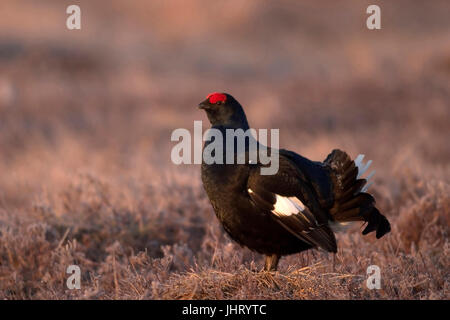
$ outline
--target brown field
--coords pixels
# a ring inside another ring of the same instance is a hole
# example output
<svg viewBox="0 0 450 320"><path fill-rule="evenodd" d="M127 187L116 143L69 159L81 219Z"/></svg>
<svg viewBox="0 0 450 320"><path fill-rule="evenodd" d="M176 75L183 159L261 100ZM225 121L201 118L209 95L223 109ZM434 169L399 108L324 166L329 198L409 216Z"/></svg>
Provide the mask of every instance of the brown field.
<svg viewBox="0 0 450 320"><path fill-rule="evenodd" d="M382 30L370 31L365 28L367 1L266 1L260 3L236 0L204 1L197 0L119 1L76 1L82 8L82 31L68 31L65 26L67 1L0 1L0 299L449 299L450 203L450 6L447 0L423 1L376 1L382 8ZM262 257L233 243L222 231L202 188L199 165L172 165L170 133L177 128L193 129L193 120L202 120L206 130L206 116L195 107L212 90L232 93L245 107L252 128L280 128L281 145L314 160L323 160L333 148L343 148L354 158L359 152L374 160L375 182L371 188L379 208L392 223L392 232L378 241L373 234L362 237L359 223L338 236L338 252L335 256L316 250L283 258L277 274L262 273ZM66 266L77 264L82 270L81 290L70 290L66 286ZM374 263L381 268L382 289L366 289L366 268Z"/></svg>

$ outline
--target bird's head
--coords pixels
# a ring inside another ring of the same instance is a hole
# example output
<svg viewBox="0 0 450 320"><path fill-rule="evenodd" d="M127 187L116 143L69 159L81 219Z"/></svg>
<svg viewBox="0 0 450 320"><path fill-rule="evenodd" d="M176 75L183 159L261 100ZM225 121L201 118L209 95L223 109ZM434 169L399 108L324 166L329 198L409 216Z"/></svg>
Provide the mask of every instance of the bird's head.
<svg viewBox="0 0 450 320"><path fill-rule="evenodd" d="M207 95L206 99L199 104L199 108L205 110L208 118L212 126L221 126L233 128L241 128L247 131L248 127L248 123L244 112L242 107L237 100L236 100L230 95L226 93L221 93L215 92Z"/></svg>

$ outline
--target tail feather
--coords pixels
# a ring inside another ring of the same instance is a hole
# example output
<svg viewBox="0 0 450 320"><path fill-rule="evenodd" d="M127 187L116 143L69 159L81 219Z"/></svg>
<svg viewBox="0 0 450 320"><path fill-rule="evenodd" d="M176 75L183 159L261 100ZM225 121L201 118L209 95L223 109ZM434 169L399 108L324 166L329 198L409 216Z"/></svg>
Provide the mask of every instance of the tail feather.
<svg viewBox="0 0 450 320"><path fill-rule="evenodd" d="M365 184L363 188L362 187L361 192L366 192L368 189L373 183L373 181L368 182L370 183Z"/></svg>
<svg viewBox="0 0 450 320"><path fill-rule="evenodd" d="M367 222L367 226L363 231L363 235L376 230L376 237L379 238L390 231L390 225L387 219L378 210L375 206L375 201L371 194L366 192L372 181L367 181L374 176L375 171L373 171L365 178L362 177L372 163L371 159L365 164L363 163L364 155L358 155L354 161L344 152L336 149L332 151L324 161L331 169L331 176L333 183L334 202L333 206L329 211L334 220L338 222L361 221Z"/></svg>
<svg viewBox="0 0 450 320"><path fill-rule="evenodd" d="M366 182L366 181L362 179L358 179L352 187L342 193L340 193L336 199L340 201L338 202L344 203L349 200L362 190Z"/></svg>

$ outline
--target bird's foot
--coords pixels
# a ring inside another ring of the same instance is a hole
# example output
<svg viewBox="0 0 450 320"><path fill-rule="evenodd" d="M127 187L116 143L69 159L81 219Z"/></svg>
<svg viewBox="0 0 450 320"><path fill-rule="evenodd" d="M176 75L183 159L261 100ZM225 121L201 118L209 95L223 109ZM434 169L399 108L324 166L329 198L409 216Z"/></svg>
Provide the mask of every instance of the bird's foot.
<svg viewBox="0 0 450 320"><path fill-rule="evenodd" d="M265 256L265 260L264 271L273 272L275 272L277 269L278 264L280 257L280 256L276 254L271 254L273 255L267 255Z"/></svg>

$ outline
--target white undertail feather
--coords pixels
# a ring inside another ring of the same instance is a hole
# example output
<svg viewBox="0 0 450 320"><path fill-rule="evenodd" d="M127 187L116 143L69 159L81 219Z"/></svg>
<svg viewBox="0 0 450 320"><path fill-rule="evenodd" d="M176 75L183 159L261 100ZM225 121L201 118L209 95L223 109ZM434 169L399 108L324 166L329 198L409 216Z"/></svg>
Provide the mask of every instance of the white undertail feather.
<svg viewBox="0 0 450 320"><path fill-rule="evenodd" d="M368 182L370 183L366 183L366 184L361 190L361 192L366 192L369 187L373 184L373 181Z"/></svg>
<svg viewBox="0 0 450 320"><path fill-rule="evenodd" d="M370 179L370 177L371 179L374 175L376 171L374 170L365 178L368 182Z"/></svg>
<svg viewBox="0 0 450 320"><path fill-rule="evenodd" d="M363 154L359 154L354 161L356 167L357 166L359 170L360 164L361 162L364 157L364 155Z"/></svg>
<svg viewBox="0 0 450 320"><path fill-rule="evenodd" d="M357 165L358 169L358 172L357 179L360 179L370 166L372 162L372 160L367 161L366 165L363 162L364 156L363 154L359 154L354 161L356 167ZM364 179L366 179L366 183L362 189L361 188L361 192L366 192L371 185L372 185L373 181L369 181L374 175L375 174L375 170L374 170Z"/></svg>
<svg viewBox="0 0 450 320"><path fill-rule="evenodd" d="M367 164L363 166L362 162L361 162L359 167L358 165L358 174L357 179L359 179L367 170L371 164L372 162L372 160L370 160L366 163Z"/></svg>

